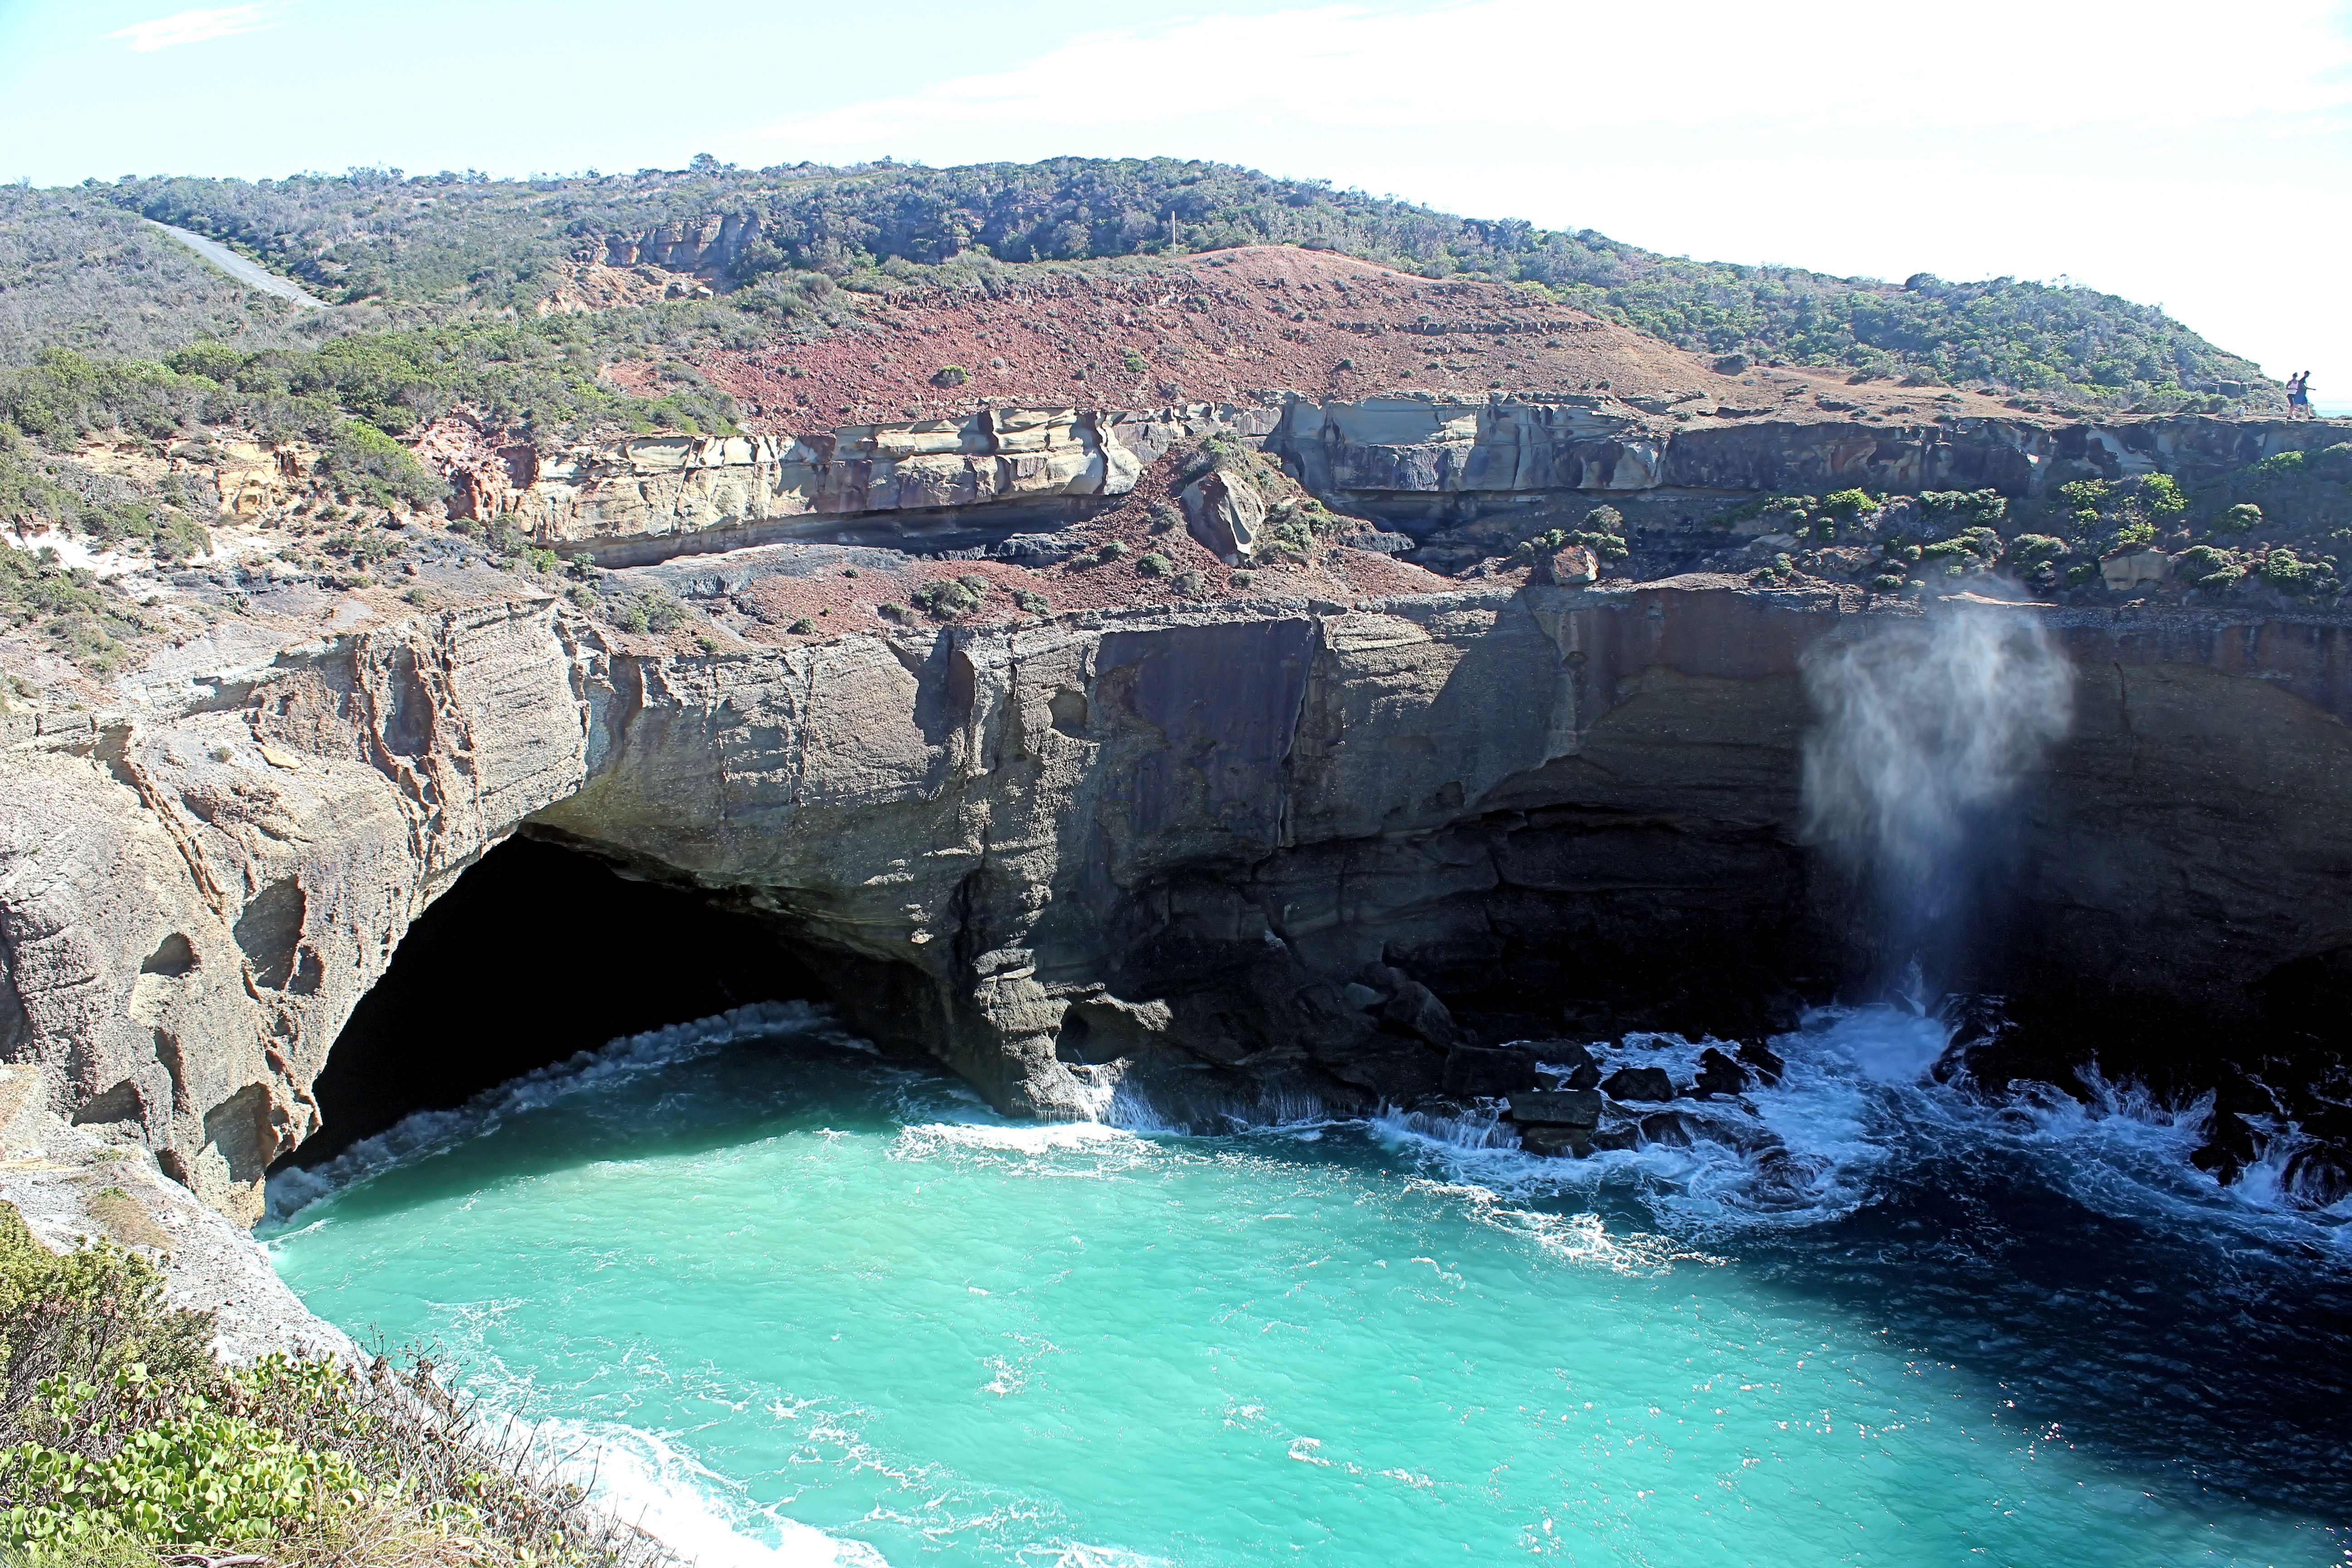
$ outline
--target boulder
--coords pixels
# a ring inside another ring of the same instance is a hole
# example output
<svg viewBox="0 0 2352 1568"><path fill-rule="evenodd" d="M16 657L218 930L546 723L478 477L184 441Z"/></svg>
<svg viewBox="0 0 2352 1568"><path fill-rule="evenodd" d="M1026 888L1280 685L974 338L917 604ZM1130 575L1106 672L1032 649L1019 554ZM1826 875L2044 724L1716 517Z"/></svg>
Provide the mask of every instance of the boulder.
<svg viewBox="0 0 2352 1568"><path fill-rule="evenodd" d="M1670 1077L1664 1068L1653 1067L1622 1068L1611 1074L1600 1086L1601 1091L1612 1099L1622 1101L1669 1101L1676 1098L1676 1091Z"/></svg>
<svg viewBox="0 0 2352 1568"><path fill-rule="evenodd" d="M1597 1125L1591 1132L1591 1147L1600 1151L1632 1151L1640 1144L1640 1131L1638 1122L1622 1121Z"/></svg>
<svg viewBox="0 0 2352 1568"><path fill-rule="evenodd" d="M1736 1095L1748 1087L1751 1077L1740 1064L1717 1047L1710 1047L1702 1051L1701 1067L1693 1088L1694 1095L1702 1098L1712 1095Z"/></svg>
<svg viewBox="0 0 2352 1568"><path fill-rule="evenodd" d="M1694 1122L1679 1111L1664 1111L1643 1117L1640 1122L1641 1134L1645 1142L1678 1147L1689 1147L1693 1142Z"/></svg>
<svg viewBox="0 0 2352 1568"><path fill-rule="evenodd" d="M1584 1046L1570 1039L1525 1042L1523 1047L1532 1052L1543 1065L1533 1079L1537 1088L1550 1089L1591 1089L1598 1086L1601 1076L1597 1061Z"/></svg>
<svg viewBox="0 0 2352 1568"><path fill-rule="evenodd" d="M1447 1054L1442 1085L1447 1094L1481 1098L1505 1096L1526 1090L1537 1082L1537 1054L1521 1047L1491 1047L1458 1045Z"/></svg>
<svg viewBox="0 0 2352 1568"><path fill-rule="evenodd" d="M1737 1048L1738 1059L1754 1071L1758 1079L1768 1087L1777 1085L1785 1072L1785 1065L1782 1058L1761 1042L1745 1040Z"/></svg>
<svg viewBox="0 0 2352 1568"><path fill-rule="evenodd" d="M1525 1152L1544 1156L1585 1156L1593 1146L1593 1135L1589 1127L1551 1124L1538 1124L1522 1128L1519 1145Z"/></svg>
<svg viewBox="0 0 2352 1568"><path fill-rule="evenodd" d="M1589 584L1598 580L1599 565L1595 552L1585 546L1570 545L1538 557L1535 576L1540 581L1562 586L1577 586Z"/></svg>
<svg viewBox="0 0 2352 1568"><path fill-rule="evenodd" d="M1591 1128L1597 1122L1604 1108L1601 1095L1592 1091L1568 1089L1513 1093L1508 1100L1511 1120L1524 1125L1541 1124Z"/></svg>
<svg viewBox="0 0 2352 1568"><path fill-rule="evenodd" d="M1181 498L1191 534L1227 565L1237 565L1252 555L1265 519L1265 502L1254 485L1223 470L1213 470L1183 489Z"/></svg>
<svg viewBox="0 0 2352 1568"><path fill-rule="evenodd" d="M2100 565L2101 577L2111 590L2125 591L2145 584L2161 583L2170 575L2171 558L2162 551L2152 549L2134 549L2117 552L2102 560Z"/></svg>
<svg viewBox="0 0 2352 1568"><path fill-rule="evenodd" d="M1382 1023L1398 1031L1415 1036L1431 1045L1445 1050L1458 1042L1461 1033L1445 1006L1424 984L1406 979L1380 1011Z"/></svg>

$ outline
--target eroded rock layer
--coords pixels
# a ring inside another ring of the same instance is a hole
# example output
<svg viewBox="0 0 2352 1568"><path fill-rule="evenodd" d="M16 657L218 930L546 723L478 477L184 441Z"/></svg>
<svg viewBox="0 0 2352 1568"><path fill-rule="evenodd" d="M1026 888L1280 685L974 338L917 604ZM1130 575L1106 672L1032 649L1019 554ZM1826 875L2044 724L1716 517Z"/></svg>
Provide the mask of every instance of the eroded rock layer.
<svg viewBox="0 0 2352 1568"><path fill-rule="evenodd" d="M419 910L491 844L520 829L755 910L806 950L854 1023L883 1041L938 1056L1010 1111L1101 1115L1125 1092L1178 1117L1311 1098L1341 1107L1436 1089L1448 1046L1609 1016L1746 1031L1857 972L1871 941L1799 840L1799 744L1811 718L1798 670L1806 648L1914 608L1853 612L1837 596L1698 578L1633 586L1488 588L1352 605L1271 600L891 633L699 655L624 653L561 600L475 606L309 643L192 644L129 683L124 711L9 721L0 801L0 1056L40 1068L50 1106L97 1132L147 1147L212 1205L250 1217L265 1167L319 1128L311 1088L341 1028ZM2333 616L1981 607L2050 620L2077 669L2076 725L2045 779L2016 809L2013 897L1973 979L2031 1006L2124 1002L2223 1024L2249 1016L2266 977L2352 944L2352 864L2328 826L2352 801L2345 626Z"/></svg>

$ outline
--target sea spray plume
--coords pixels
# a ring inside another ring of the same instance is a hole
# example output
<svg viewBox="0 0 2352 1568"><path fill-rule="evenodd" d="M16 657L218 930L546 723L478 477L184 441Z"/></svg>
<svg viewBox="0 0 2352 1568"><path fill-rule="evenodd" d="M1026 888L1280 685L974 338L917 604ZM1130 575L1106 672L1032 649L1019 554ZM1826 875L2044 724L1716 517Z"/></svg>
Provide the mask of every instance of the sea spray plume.
<svg viewBox="0 0 2352 1568"><path fill-rule="evenodd" d="M1803 677L1821 719L1803 742L1803 838L1828 850L1874 900L1886 961L1899 967L1939 938L1948 963L1967 916L1967 893L1982 848L1995 838L1996 815L2070 727L2073 709L2072 665L2032 608L1945 602L1913 620L1881 625L1861 637L1817 644L1803 661Z"/></svg>

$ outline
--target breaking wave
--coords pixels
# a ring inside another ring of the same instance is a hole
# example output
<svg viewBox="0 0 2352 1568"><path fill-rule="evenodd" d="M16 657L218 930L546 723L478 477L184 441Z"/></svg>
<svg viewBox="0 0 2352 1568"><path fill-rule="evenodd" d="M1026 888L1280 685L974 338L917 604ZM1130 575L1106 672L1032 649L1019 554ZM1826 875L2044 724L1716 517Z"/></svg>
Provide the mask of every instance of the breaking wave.
<svg viewBox="0 0 2352 1568"><path fill-rule="evenodd" d="M872 1046L838 1027L829 1008L800 1001L755 1003L702 1018L622 1037L497 1085L453 1109L414 1112L383 1131L354 1143L328 1162L312 1168L290 1168L269 1175L266 1189L265 1225L281 1226L310 1205L391 1169L444 1151L495 1130L507 1120L592 1089L614 1085L711 1054L740 1040L796 1037L870 1052Z"/></svg>

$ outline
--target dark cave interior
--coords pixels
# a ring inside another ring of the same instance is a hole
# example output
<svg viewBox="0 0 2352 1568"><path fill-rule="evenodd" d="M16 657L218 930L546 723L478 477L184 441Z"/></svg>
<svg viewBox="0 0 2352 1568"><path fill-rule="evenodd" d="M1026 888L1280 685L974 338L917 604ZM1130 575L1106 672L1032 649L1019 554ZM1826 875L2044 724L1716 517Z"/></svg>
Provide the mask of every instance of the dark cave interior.
<svg viewBox="0 0 2352 1568"><path fill-rule="evenodd" d="M696 891L629 879L589 855L518 835L489 852L420 916L400 943L384 975L354 1009L315 1085L325 1125L286 1161L313 1165L417 1110L453 1108L485 1089L620 1037L714 1014L751 1002L823 997L825 988L774 928L751 916L728 911Z"/></svg>

